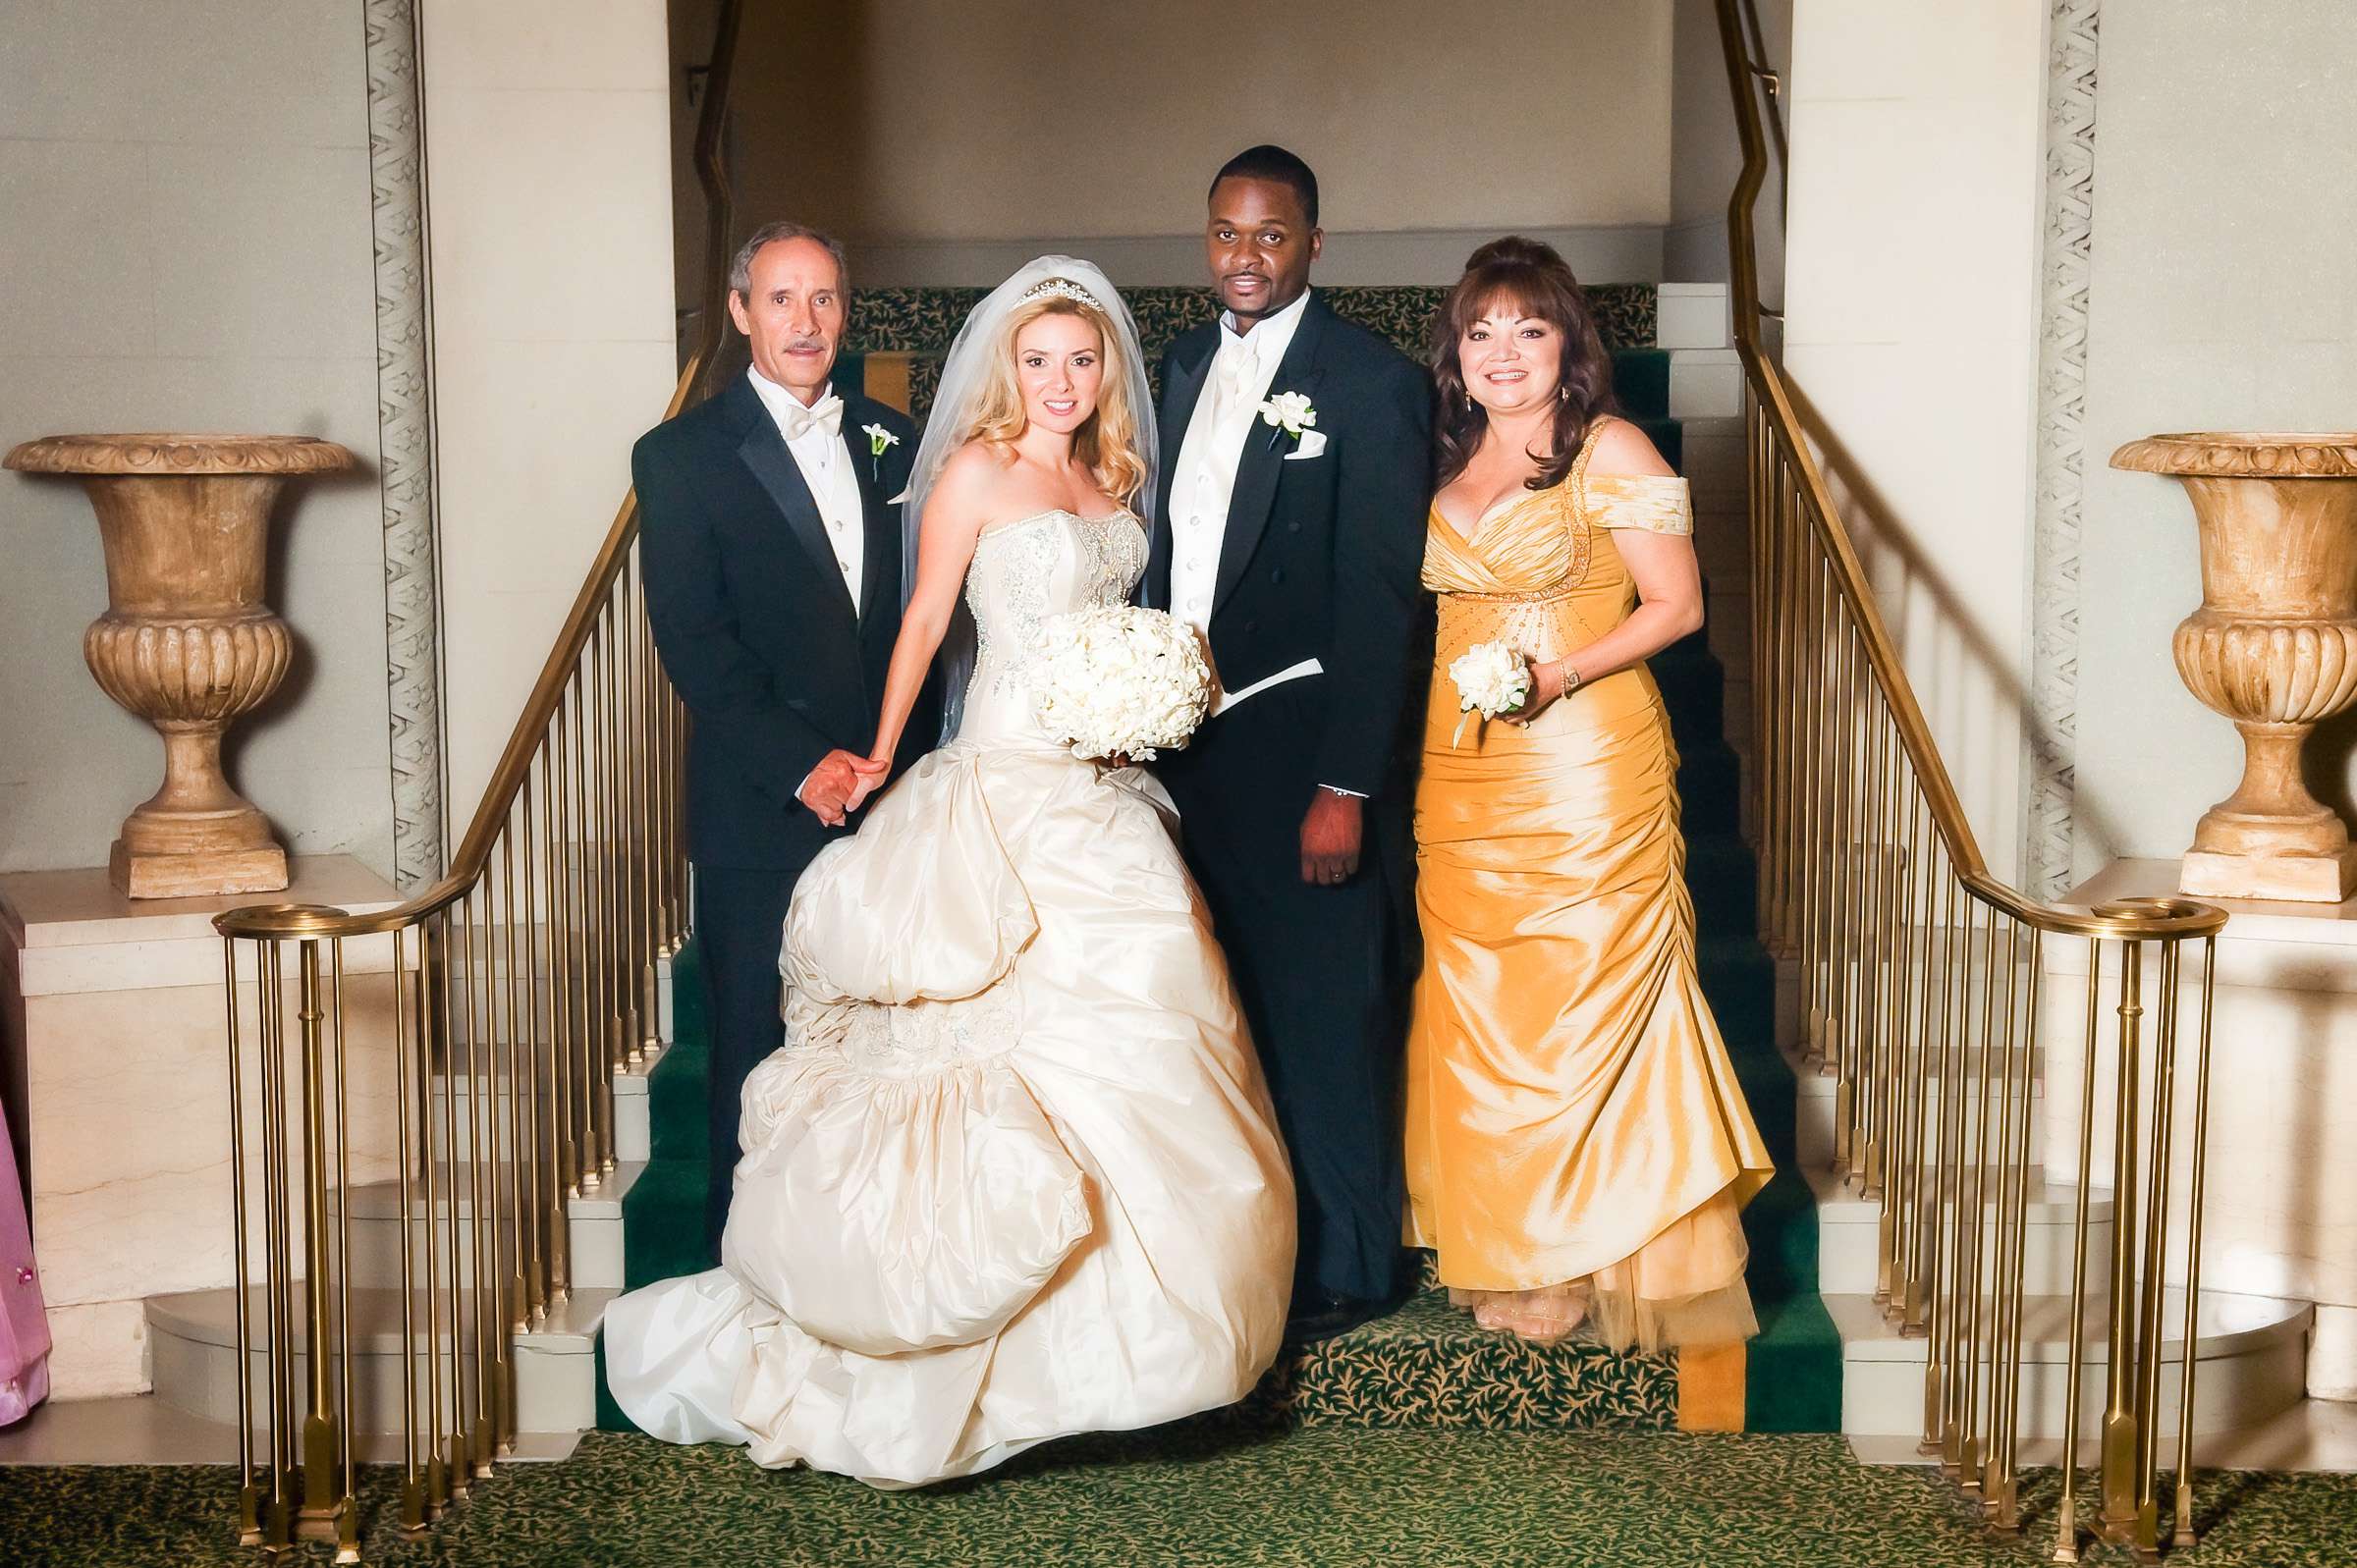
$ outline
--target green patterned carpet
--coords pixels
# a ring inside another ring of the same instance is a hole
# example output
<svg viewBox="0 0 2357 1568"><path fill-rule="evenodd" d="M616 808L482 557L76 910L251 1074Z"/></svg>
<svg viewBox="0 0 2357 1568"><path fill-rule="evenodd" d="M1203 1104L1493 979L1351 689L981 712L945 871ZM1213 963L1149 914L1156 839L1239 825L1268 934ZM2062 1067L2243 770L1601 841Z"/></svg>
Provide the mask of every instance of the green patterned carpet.
<svg viewBox="0 0 2357 1568"><path fill-rule="evenodd" d="M1931 1473L1859 1467L1836 1437L1533 1434L1321 1428L1277 1434L1201 1424L1145 1434L1081 1438L1040 1449L978 1481L915 1493L880 1493L837 1477L760 1471L736 1450L671 1448L641 1437L591 1433L572 1463L510 1467L421 1541L403 1542L383 1528L390 1472L370 1471L366 1560L390 1568L1126 1568L1227 1564L1425 1568L1636 1568L1654 1563L1737 1568L1957 1568L2045 1562L2056 1478L2041 1472L2024 1487L2034 1529L2019 1541L1991 1538L1950 1487ZM26 1568L200 1568L264 1560L231 1543L232 1471L214 1469L0 1470L0 1561ZM2167 1559L2190 1568L2326 1568L2357 1563L2357 1477L2216 1476L2205 1489L2203 1543ZM282 1560L325 1563L326 1549L311 1545Z"/></svg>

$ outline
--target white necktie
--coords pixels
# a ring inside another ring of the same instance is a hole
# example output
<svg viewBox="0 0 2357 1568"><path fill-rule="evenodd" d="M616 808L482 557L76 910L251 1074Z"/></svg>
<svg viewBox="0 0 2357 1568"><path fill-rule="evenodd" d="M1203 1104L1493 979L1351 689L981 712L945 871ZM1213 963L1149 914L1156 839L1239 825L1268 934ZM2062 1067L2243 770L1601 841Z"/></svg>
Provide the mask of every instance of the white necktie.
<svg viewBox="0 0 2357 1568"><path fill-rule="evenodd" d="M844 404L840 397L831 392L813 406L805 406L797 402L791 402L786 406L782 427L784 438L791 443L818 429L831 438L839 433Z"/></svg>
<svg viewBox="0 0 2357 1568"><path fill-rule="evenodd" d="M1249 335L1223 342L1216 367L1215 401L1213 410L1215 423L1224 423L1235 413L1256 379L1257 361L1257 344Z"/></svg>

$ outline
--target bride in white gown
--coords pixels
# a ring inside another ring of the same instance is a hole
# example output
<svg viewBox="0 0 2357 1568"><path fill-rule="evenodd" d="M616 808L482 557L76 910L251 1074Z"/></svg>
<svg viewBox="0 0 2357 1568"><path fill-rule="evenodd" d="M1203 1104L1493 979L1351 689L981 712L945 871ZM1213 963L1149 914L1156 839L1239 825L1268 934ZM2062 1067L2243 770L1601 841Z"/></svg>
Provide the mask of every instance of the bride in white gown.
<svg viewBox="0 0 2357 1568"><path fill-rule="evenodd" d="M873 756L890 757L938 647L952 677L954 736L872 803L861 831L822 853L797 886L785 934L787 1046L754 1072L742 1092L742 1148L719 1269L631 1292L607 1309L610 1390L642 1430L669 1440L742 1442L763 1465L804 1464L895 1487L971 1474L1057 1435L1151 1425L1238 1400L1278 1353L1295 1250L1291 1177L1227 970L1174 841L1175 809L1145 772L1079 761L1045 737L1032 716L1028 650L1045 617L1126 600L1146 562L1146 533L1128 504L1152 491L1151 406L1133 324L1093 265L1051 255L1023 267L976 309L954 348L914 471L907 515L923 519ZM956 613L960 591L980 639L971 652Z"/></svg>

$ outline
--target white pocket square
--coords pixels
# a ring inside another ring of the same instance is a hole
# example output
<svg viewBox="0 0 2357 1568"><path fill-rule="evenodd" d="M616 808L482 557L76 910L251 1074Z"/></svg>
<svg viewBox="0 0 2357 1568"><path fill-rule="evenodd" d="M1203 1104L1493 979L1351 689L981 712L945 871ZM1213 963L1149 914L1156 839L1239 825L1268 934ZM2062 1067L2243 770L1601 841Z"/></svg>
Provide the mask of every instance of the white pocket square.
<svg viewBox="0 0 2357 1568"><path fill-rule="evenodd" d="M1315 458L1323 454L1327 445L1326 436L1314 429L1306 429L1301 432L1295 449L1285 455L1284 460L1301 460Z"/></svg>

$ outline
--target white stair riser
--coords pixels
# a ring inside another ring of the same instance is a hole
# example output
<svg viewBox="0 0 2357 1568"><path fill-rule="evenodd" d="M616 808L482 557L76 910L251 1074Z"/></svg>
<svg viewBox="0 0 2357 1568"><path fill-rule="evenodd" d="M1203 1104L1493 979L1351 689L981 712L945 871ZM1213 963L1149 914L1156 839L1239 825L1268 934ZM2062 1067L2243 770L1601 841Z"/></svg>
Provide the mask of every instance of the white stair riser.
<svg viewBox="0 0 2357 1568"><path fill-rule="evenodd" d="M1805 1163L1830 1168L1835 1159L1837 1104L1831 1079L1803 1079L1796 1107L1797 1157ZM1923 1105L1925 1158L1938 1161L1946 1130L1945 1123L1951 1111L1937 1100L1927 1096ZM1977 1091L1967 1096L1960 1109L1961 1133L1958 1144L1968 1162L1980 1153L1981 1110ZM1991 1162L1997 1160L2000 1139L2007 1130L2000 1097L1992 1093L1988 1124L1988 1146ZM2029 1098L2030 1148L2034 1155L2043 1145L2045 1109L2043 1092L2033 1092ZM2011 1134L2017 1140L2021 1137L2021 1103L2017 1094L2013 1105Z"/></svg>
<svg viewBox="0 0 2357 1568"><path fill-rule="evenodd" d="M1871 1295L1878 1285L1879 1223L1869 1219L1820 1216L1819 1291L1825 1293ZM2025 1293L2032 1295L2068 1295L2073 1270L2075 1219L2069 1212L2052 1213L2053 1206L2038 1206L2033 1208L2022 1241ZM2101 1278L2111 1243L2112 1228L2109 1218L2090 1218L2090 1277Z"/></svg>
<svg viewBox="0 0 2357 1568"><path fill-rule="evenodd" d="M621 1288L624 1282L622 1227L619 1215L595 1217L572 1217L568 1227L568 1279L576 1286ZM356 1286L400 1287L401 1225L395 1217L356 1217L352 1224L353 1277ZM438 1278L448 1278L450 1238L448 1218L437 1217L430 1226L421 1215L411 1226L411 1285L423 1288L429 1234ZM460 1282L470 1286L474 1279L472 1227L462 1217L458 1238ZM512 1226L500 1226L499 1258L512 1261L514 1243ZM506 1270L495 1266L493 1277L504 1277Z"/></svg>
<svg viewBox="0 0 2357 1568"><path fill-rule="evenodd" d="M520 1344L512 1358L518 1429L526 1432L573 1432L595 1424L595 1357L589 1350L547 1351ZM188 1338L160 1329L151 1338L155 1392L163 1401L202 1418L234 1426L237 1419L236 1348ZM397 1351L389 1349L355 1356L352 1370L357 1431L379 1434L401 1431L404 1363ZM269 1361L260 1350L248 1350L249 1389L256 1414L266 1408ZM421 1352L413 1372L418 1426L425 1426L430 1373ZM295 1386L298 1409L307 1409L307 1356L295 1357ZM449 1360L442 1364L444 1424L450 1423ZM465 1377L472 1380L475 1362L470 1348L460 1358Z"/></svg>
<svg viewBox="0 0 2357 1568"><path fill-rule="evenodd" d="M450 1113L457 1117L457 1137L462 1155L484 1145L504 1156L513 1146L510 1096L504 1088L490 1093L487 1107L478 1108L476 1097L462 1077L454 1086L437 1077L431 1098L437 1150L441 1148ZM616 1075L613 1099L614 1138L617 1161L641 1162L650 1158L651 1136L650 1110L643 1079L630 1074ZM544 1097L537 1108L539 1136L545 1146L548 1104ZM533 1110L533 1095L526 1094L518 1114ZM488 1115L489 1127L468 1118ZM451 1104L447 1113L444 1108L446 1098Z"/></svg>
<svg viewBox="0 0 2357 1568"><path fill-rule="evenodd" d="M2196 1381L2194 1425L2197 1433L2230 1431L2264 1421L2295 1405L2303 1395L2304 1338L2290 1334L2237 1353L2201 1359ZM1853 1435L1921 1435L1924 1413L1925 1372L1921 1362L1846 1360L1843 1370L1843 1432ZM2021 1436L2026 1440L2060 1438L2068 1369L2063 1362L2025 1365L2021 1403ZM2081 1435L2083 1443L2098 1437L2106 1403L2105 1369L2099 1360L2082 1368ZM2179 1400L2178 1363L2165 1358L2161 1378L2163 1432L2173 1436ZM2093 1449L2082 1447L2080 1463L2093 1463Z"/></svg>

